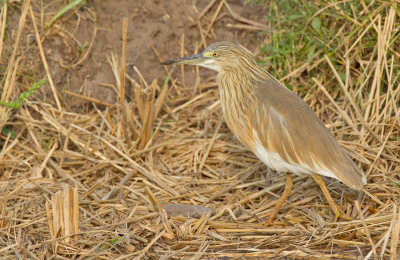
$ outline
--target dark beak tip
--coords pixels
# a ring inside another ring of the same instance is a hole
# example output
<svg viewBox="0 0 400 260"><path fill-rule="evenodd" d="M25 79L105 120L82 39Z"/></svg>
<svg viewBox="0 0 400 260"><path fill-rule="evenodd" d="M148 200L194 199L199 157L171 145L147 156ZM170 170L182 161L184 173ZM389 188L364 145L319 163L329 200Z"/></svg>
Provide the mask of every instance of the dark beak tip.
<svg viewBox="0 0 400 260"><path fill-rule="evenodd" d="M201 52L200 54L196 54L194 55L188 56L181 58L166 61L159 63L162 65L169 65L178 63L179 64L186 64L187 61L195 61L199 59L199 58L203 58L203 56Z"/></svg>
<svg viewBox="0 0 400 260"><path fill-rule="evenodd" d="M162 65L170 65L176 62L174 61L176 60L168 60L170 61L166 61L159 63Z"/></svg>

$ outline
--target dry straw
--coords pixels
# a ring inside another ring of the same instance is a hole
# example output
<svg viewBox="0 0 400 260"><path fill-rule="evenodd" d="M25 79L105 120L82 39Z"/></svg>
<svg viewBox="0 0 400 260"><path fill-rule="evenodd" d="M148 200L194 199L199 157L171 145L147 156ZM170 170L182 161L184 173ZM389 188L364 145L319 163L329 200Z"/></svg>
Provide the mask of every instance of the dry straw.
<svg viewBox="0 0 400 260"><path fill-rule="evenodd" d="M197 83L193 86L184 85L184 69L178 77L165 66L166 80L161 86L155 79L152 83L144 81L137 63L132 76L126 72L127 20L122 23L122 54L109 54L110 68L114 73L119 104L114 105L69 91L65 93L95 104L93 109L76 113L61 106L60 97L53 82L43 43L57 36L73 43L72 35L63 32L62 19L74 21L72 16L61 18L46 31L42 25L55 14L33 8L31 1L23 1L23 5L15 7L20 13L18 27L13 37L3 38L5 25L1 27L0 49L3 78L1 100L9 102L18 95L18 86L28 86L34 83L31 78L24 78L18 73L28 57L35 55L50 83L51 104L33 97L15 112L0 106L0 127L13 130L17 136L1 135L0 170L0 258L120 259L167 258L182 259L267 257L393 259L399 258L400 204L400 123L399 44L394 44L399 30L398 9L389 5L385 16L366 7L361 11L369 15L366 21L350 18L348 23L360 26L350 35L344 34L344 29L339 30L341 61L345 69L345 81L339 74L330 56L297 65L285 78L298 78L304 72L319 68L323 71L309 82L310 92L304 97L368 176L369 181L360 204L355 201L357 195L340 183L328 179L328 186L333 198L352 220L333 223L333 215L317 187L308 176L294 176L292 193L272 226L267 227L262 224L269 215L284 186L284 176L268 172L265 166L235 140L223 121L214 79L204 81L197 73ZM215 24L222 14L234 17L232 27L248 30L264 30L265 26L235 14L227 1L212 0L192 23L199 31L199 50L211 42ZM377 36L377 44L371 53L357 54L364 51L361 43L373 31ZM183 34L180 39L181 55L191 51ZM28 46L20 40L27 34L35 34L37 39ZM81 12L95 21L90 7L70 11ZM154 53L160 60L171 58L168 53L160 53L153 47ZM125 94L128 87L133 87L134 99L128 102ZM6 21L7 11L7 6L1 10L0 21ZM85 62L89 55L85 54L72 67ZM6 55L4 46L15 46L11 53ZM339 2L326 8L338 8ZM352 66L354 60L358 61L359 67Z"/></svg>

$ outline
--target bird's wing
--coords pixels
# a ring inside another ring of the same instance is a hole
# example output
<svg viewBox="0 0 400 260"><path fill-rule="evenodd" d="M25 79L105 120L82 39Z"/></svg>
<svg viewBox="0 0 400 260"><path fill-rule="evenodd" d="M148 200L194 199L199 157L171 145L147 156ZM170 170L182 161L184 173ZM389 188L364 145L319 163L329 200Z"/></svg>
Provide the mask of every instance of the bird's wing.
<svg viewBox="0 0 400 260"><path fill-rule="evenodd" d="M304 101L273 78L269 78L258 82L256 85L255 98L255 108L253 119L253 127L259 142L269 153L278 154L281 159L291 165L295 165L303 169L326 176L334 177L341 181L350 187L356 189L362 189L363 184L365 184L365 178L362 172L349 157L329 132L316 115Z"/></svg>

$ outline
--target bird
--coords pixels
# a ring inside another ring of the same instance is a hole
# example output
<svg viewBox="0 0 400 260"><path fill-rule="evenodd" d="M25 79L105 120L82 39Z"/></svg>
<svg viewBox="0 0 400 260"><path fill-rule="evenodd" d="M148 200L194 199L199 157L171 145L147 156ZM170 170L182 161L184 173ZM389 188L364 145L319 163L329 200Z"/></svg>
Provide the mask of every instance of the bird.
<svg viewBox="0 0 400 260"><path fill-rule="evenodd" d="M270 226L292 190L293 184L290 172L297 175L306 174L312 176L321 189L329 205L335 214L335 222L340 218L351 220L335 204L321 176L325 176L336 179L355 190L362 191L363 187L367 182L365 175L344 150L307 103L281 83L258 64L250 52L236 43L226 42L217 42L210 45L201 53L163 62L162 65L179 64L197 65L217 71L217 81L222 111L227 125L231 131L242 144L253 153L266 165L277 172L286 174L286 183L282 195L277 201L266 222Z"/></svg>

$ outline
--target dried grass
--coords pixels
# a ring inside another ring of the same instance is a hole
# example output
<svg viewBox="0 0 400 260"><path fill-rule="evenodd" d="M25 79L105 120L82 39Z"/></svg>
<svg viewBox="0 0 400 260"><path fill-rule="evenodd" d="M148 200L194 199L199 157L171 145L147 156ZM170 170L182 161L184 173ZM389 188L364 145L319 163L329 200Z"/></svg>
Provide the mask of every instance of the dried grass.
<svg viewBox="0 0 400 260"><path fill-rule="evenodd" d="M393 7L386 17L371 17L370 23L358 32L343 58L344 64L350 64L350 59L359 59L358 84L351 83L351 66L346 67L347 81L343 82L328 57L323 58L329 65L325 75L334 75L335 79L313 78L316 88L304 98L323 119L339 140L344 137L341 143L368 175L368 183L360 205L356 200L356 194L338 182L328 179L328 186L334 199L345 213L353 217L353 221L332 222L334 216L316 184L307 176L293 177L293 191L271 228L263 225L283 189L285 176L270 174L262 163L235 140L223 122L215 83L201 80L194 86L184 86L184 70L181 79L175 78L169 68L164 67L168 76L162 87L155 81L147 85L137 70L139 82L125 73L126 30L127 22L123 23L123 50L120 60L115 55L110 61L120 95L119 103L83 113L70 112L61 106L40 41L29 48L20 46L20 34L29 32L36 34L37 40L44 37L37 28L35 20L44 17L33 12L28 0L22 7L18 33L12 44L18 46L7 60L1 100L7 101L16 94L15 83L31 85L15 73L30 50L39 50L42 64L50 83L55 105L29 100L16 112L0 107L1 127L13 128L18 137L1 136L0 258L115 258L119 259L164 258L188 258L192 259L262 257L321 258L367 258L395 259L399 257L400 210L400 162L399 57L386 55L399 25ZM211 1L196 21L203 46L225 2ZM377 55L357 57L358 41L364 37L366 30L375 30L378 35ZM135 98L131 103L125 100L126 77L133 87ZM252 26L262 26L236 16L236 20ZM326 85L336 85L340 88L332 92ZM49 30L57 34L57 21ZM316 64L306 64L300 68L316 67L321 61ZM387 77L387 86L381 82L382 77ZM5 21L6 12L2 12L0 20ZM44 40L52 40L49 32ZM180 48L185 49L183 36ZM88 102L103 103L87 98ZM50 20L51 13L43 16ZM292 76L302 72L298 69Z"/></svg>

